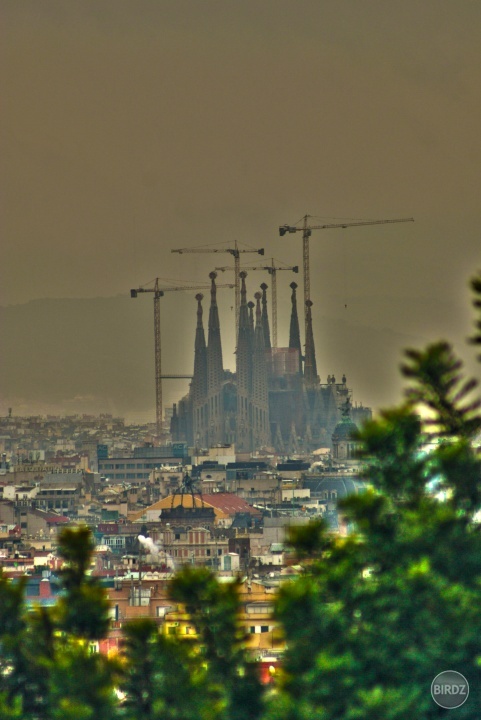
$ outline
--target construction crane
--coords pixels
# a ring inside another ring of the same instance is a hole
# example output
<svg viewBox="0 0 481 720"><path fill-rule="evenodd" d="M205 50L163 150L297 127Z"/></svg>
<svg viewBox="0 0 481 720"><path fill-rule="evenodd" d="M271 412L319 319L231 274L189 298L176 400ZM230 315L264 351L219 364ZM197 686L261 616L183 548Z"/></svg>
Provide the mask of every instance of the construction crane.
<svg viewBox="0 0 481 720"><path fill-rule="evenodd" d="M131 298L137 298L139 293L154 293L154 342L155 364L156 411L156 429L157 437L160 438L162 434L163 403L162 396L162 378L169 379L189 378L189 375L162 375L161 366L161 334L160 311L160 298L164 296L165 292L209 289L211 286L206 284L198 285L169 286L160 288L159 282L162 278L155 278L153 287L147 287L143 286L129 291ZM234 288L233 284L216 285L219 288Z"/></svg>
<svg viewBox="0 0 481 720"><path fill-rule="evenodd" d="M285 225L279 226L279 234L281 237L288 233L303 232L303 271L304 293L304 308L305 330L307 330L307 313L308 307L306 303L311 300L310 295L310 277L309 254L309 239L313 230L325 230L361 226L367 226L408 222L414 222L414 218L406 218L364 221L356 221L332 224L314 225L309 225L308 221L311 216L306 214L303 218L303 222L302 226L295 226Z"/></svg>
<svg viewBox="0 0 481 720"><path fill-rule="evenodd" d="M255 253L264 256L264 248L256 249L239 249L236 240L233 248L205 248L207 247L173 249L170 251L181 254L186 253L228 253L232 255L234 259L235 277L235 319L236 339L238 335L239 309L240 305L240 285L239 281L240 265L240 253Z"/></svg>
<svg viewBox="0 0 481 720"><path fill-rule="evenodd" d="M271 265L257 266L243 266L242 270L263 271L267 271L270 275L272 279L272 347L277 348L277 330L278 326L277 319L277 271L282 270L291 271L298 274L299 268L298 266L282 266L274 264L274 258L271 258ZM231 266L225 266L223 267L216 267L215 270L218 271L235 270L235 268Z"/></svg>

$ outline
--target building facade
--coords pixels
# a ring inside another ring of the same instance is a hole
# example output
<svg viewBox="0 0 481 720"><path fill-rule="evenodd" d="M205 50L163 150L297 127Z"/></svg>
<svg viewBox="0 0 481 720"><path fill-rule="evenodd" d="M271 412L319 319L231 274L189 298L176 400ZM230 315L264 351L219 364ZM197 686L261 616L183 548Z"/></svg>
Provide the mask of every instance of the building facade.
<svg viewBox="0 0 481 720"><path fill-rule="evenodd" d="M171 425L172 442L186 442L193 450L229 443L235 444L237 453L251 453L256 450L267 449L286 454L309 451L321 447L332 447L332 434L341 419L341 409L352 394L344 375L339 383L331 374L323 384L318 376L312 322L312 302L308 301L305 355L301 350L296 291L298 286L292 282L289 346L285 348L271 348L267 306L266 284L261 285L262 292L255 293L255 303L247 301L246 272L240 272L241 285L235 374L223 369L221 334L216 295L215 273L210 274L211 286L207 344L203 324L202 295L197 295L197 322L194 346L194 373L189 392L175 407ZM353 418L357 423L371 416L370 408L352 407Z"/></svg>

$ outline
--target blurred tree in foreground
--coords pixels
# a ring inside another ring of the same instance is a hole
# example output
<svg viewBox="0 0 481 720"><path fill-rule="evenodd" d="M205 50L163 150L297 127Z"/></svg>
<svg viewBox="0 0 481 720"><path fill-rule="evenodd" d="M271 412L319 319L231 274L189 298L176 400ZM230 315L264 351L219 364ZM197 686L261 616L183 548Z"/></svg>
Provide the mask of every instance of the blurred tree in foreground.
<svg viewBox="0 0 481 720"><path fill-rule="evenodd" d="M0 717L25 720L78 720L91 719L107 720L112 717L111 711L116 699L114 691L119 669L116 663L99 654L91 652L89 642L105 637L108 627L108 601L104 592L95 580L87 576L93 545L91 533L86 527L75 530L65 529L60 536L59 553L67 561L60 577L62 592L57 604L51 608L38 607L28 611L24 603L24 582L14 584L0 576Z"/></svg>
<svg viewBox="0 0 481 720"><path fill-rule="evenodd" d="M257 720L262 713L261 695L262 691L256 664L247 660L242 645L244 639L240 633L237 621L238 605L237 583L220 584L210 570L186 568L173 579L171 586L171 598L185 606L197 633L197 640L180 639L159 635L156 625L150 620L136 621L127 626L125 651L126 671L121 689L125 696L123 717L133 720Z"/></svg>
<svg viewBox="0 0 481 720"><path fill-rule="evenodd" d="M309 570L302 579L281 589L276 615L284 626L288 647L284 660L283 682L268 711L267 717L278 720L401 720L407 717L438 718L446 712L434 703L429 689L437 673L454 669L466 677L472 690L467 702L455 711L457 719L480 718L481 642L481 527L475 514L481 507L481 465L478 445L481 420L478 401L471 399L476 382L462 380L460 364L447 344L441 341L422 352L408 350L402 372L410 381L403 406L383 413L379 420L367 423L357 436L369 489L340 503L341 512L357 531L346 538L329 537L322 525L294 531L293 539ZM475 307L481 307L481 277L472 284L476 294ZM472 341L481 344L480 333Z"/></svg>
<svg viewBox="0 0 481 720"><path fill-rule="evenodd" d="M197 631L196 641L183 641L160 635L154 622L144 619L126 625L124 648L118 661L90 652L89 643L106 636L109 624L107 598L98 583L87 575L93 545L88 529L66 530L60 537L60 551L66 563L60 578L63 592L56 606L26 612L23 583L12 584L0 575L0 718L7 720L317 720L402 720L409 716L430 720L446 713L430 697L431 682L442 670L457 670L470 681L470 697L455 713L460 720L480 718L481 626L481 526L476 519L481 506L481 460L476 446L481 426L479 402L471 400L476 382L463 380L460 364L449 345L441 341L422 351L407 351L403 372L408 381L405 403L364 426L357 438L369 490L340 502L341 510L354 532L347 537L330 536L322 522L293 530L292 539L305 569L298 579L281 587L276 613L287 643L281 677L274 686L261 687L255 665L247 660L243 647L244 638L237 622L238 598L236 583L221 584L209 570L186 568L171 583L171 599L184 605ZM481 275L472 282L477 310L481 309ZM473 343L481 346L481 317Z"/></svg>

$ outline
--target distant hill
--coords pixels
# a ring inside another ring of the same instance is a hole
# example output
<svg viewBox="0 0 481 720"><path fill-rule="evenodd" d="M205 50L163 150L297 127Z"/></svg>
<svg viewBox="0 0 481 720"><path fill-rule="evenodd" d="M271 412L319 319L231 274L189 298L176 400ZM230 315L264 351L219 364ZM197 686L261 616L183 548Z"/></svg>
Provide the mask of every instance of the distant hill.
<svg viewBox="0 0 481 720"><path fill-rule="evenodd" d="M0 322L3 338L1 351L0 380L2 403L13 407L14 413L24 414L26 407L59 409L65 412L93 412L136 413L151 409L154 389L153 368L153 321L152 300L149 295L134 301L127 296L110 298L76 299L45 299L0 309ZM166 346L164 355L171 355Z"/></svg>
<svg viewBox="0 0 481 720"><path fill-rule="evenodd" d="M0 353L0 411L3 415L10 406L15 414L43 413L112 412L131 418L154 419L153 313L151 295L145 295L133 301L127 296L85 299L43 299L20 305L0 307L0 328L2 339ZM403 348L409 346L421 347L429 341L443 336L443 327L454 329L454 340L462 350L462 340L470 331L468 315L462 315L461 310L424 299L380 298L371 297L342 299L331 297L326 299L322 314L315 313L315 338L319 373L323 382L332 372L339 378L346 372L349 384L354 390L354 400L372 406L386 406L399 401L402 383L398 371ZM162 359L164 373L192 373L196 304L193 296L176 293L162 299L161 312L163 350ZM232 299L219 300L225 366L234 369ZM171 404L188 389L188 381L164 381L164 405ZM289 313L279 311L279 344L286 343ZM204 322L207 327L208 296L204 308Z"/></svg>

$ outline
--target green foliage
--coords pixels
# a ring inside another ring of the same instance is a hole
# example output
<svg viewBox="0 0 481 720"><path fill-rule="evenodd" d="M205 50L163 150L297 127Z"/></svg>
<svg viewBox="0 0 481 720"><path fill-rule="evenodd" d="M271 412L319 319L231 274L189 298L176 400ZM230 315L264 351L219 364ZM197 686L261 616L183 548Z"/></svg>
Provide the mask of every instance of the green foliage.
<svg viewBox="0 0 481 720"><path fill-rule="evenodd" d="M205 684L213 711L206 717L233 720L254 720L260 716L262 707L261 700L262 691L255 663L248 661L243 650L244 635L239 627L238 618L239 601L238 596L238 582L220 584L212 572L206 569L194 569L187 567L175 577L171 585L172 599L184 604L197 630L201 652L206 671Z"/></svg>
<svg viewBox="0 0 481 720"><path fill-rule="evenodd" d="M65 529L60 538L60 552L68 563L62 575L63 594L54 609L39 607L28 610L24 602L25 582L13 583L0 576L0 643L1 647L0 686L0 716L13 719L18 717L24 720L61 720L89 718L108 720L113 717L115 705L114 684L118 675L117 665L100 655L90 653L88 639L102 637L107 628L108 601L104 592L94 581L85 575L90 564L92 546L91 535L85 527L75 531Z"/></svg>
<svg viewBox="0 0 481 720"><path fill-rule="evenodd" d="M16 584L10 583L0 571L0 697L6 709L10 703L14 703L16 695L22 694L24 675L24 667L25 663L21 649L26 627L24 616L23 600L25 583L23 579Z"/></svg>
<svg viewBox="0 0 481 720"><path fill-rule="evenodd" d="M9 699L5 693L0 693L0 717L4 720L22 720L23 717L20 697L16 697L13 702Z"/></svg>
<svg viewBox="0 0 481 720"><path fill-rule="evenodd" d="M364 474L365 479L395 501L401 498L415 500L423 493L427 478L425 474L428 469L424 461L419 458L424 438L421 432L421 420L408 406L399 409L384 411L378 420L369 422L365 426L363 433L358 433L357 438L361 444L359 455L367 464Z"/></svg>
<svg viewBox="0 0 481 720"><path fill-rule="evenodd" d="M481 310L481 271L471 280L471 288L474 293L473 304L476 310L477 311ZM470 342L476 345L481 345L481 312L479 312L478 316L475 322L476 332L474 336L470 338ZM479 354L477 359L481 361L481 354Z"/></svg>
<svg viewBox="0 0 481 720"><path fill-rule="evenodd" d="M406 350L407 363L402 367L403 374L413 381L413 386L408 389L407 394L409 404L412 408L421 405L432 414L425 422L433 427L433 435L438 436L454 437L459 434L466 438L471 438L481 427L481 417L475 413L480 407L479 399L469 402L469 395L477 385L477 381L473 379L463 381L460 371L463 363L456 358L450 346L445 341L430 346L424 351Z"/></svg>
<svg viewBox="0 0 481 720"><path fill-rule="evenodd" d="M292 527L290 536L299 557L306 560L311 557L319 555L324 549L328 549L330 541L326 541L326 536L327 524L322 520L317 520L308 526L302 525Z"/></svg>
<svg viewBox="0 0 481 720"><path fill-rule="evenodd" d="M83 643L70 638L62 643L51 667L49 688L50 714L51 720L75 720L79 718L87 720L109 720L114 717L114 710L116 702L116 697L114 693L114 685L117 675L117 669L114 663L101 654L91 652L88 643Z"/></svg>
<svg viewBox="0 0 481 720"><path fill-rule="evenodd" d="M92 535L86 526L75 530L66 528L60 536L59 551L67 563L60 573L61 583L65 593L59 601L57 606L60 628L81 637L92 640L96 640L105 636L109 627L109 605L107 596L96 580L88 577L91 557L94 547Z"/></svg>
<svg viewBox="0 0 481 720"><path fill-rule="evenodd" d="M459 719L479 717L481 649L481 533L474 514L481 508L481 461L473 440L480 429L479 401L471 397L477 382L462 379L460 363L446 343L436 343L422 352L408 350L403 372L410 382L402 407L382 413L378 420L367 423L358 435L369 491L346 499L339 504L346 518L358 531L348 538L333 538L316 526L291 539L303 557L307 547L314 559L301 579L281 589L276 615L284 627L288 645L281 688L269 707L268 717L279 719L365 720L373 718L399 720L408 716L437 719L444 712L431 699L430 684L438 672L453 668L466 676L471 686L471 698L455 712ZM478 296L476 307L481 307L481 277L472 285Z"/></svg>
<svg viewBox="0 0 481 720"><path fill-rule="evenodd" d="M189 643L166 637L160 634L154 622L146 618L129 623L125 629L125 644L124 648L125 670L120 686L120 690L124 698L120 715L128 720L195 720L214 717L210 712L212 708L206 682L206 671L199 653L194 651Z"/></svg>
<svg viewBox="0 0 481 720"><path fill-rule="evenodd" d="M238 619L239 602L237 582L221 584L208 569L192 569L189 565L177 575L171 584L170 593L172 600L183 604L196 630L198 638L194 641L159 634L156 625L150 620L135 621L126 626L124 651L125 673L119 689L123 695L122 716L130 720L254 720L262 715L262 692L256 664L247 660L243 648L244 637L239 628Z"/></svg>
<svg viewBox="0 0 481 720"><path fill-rule="evenodd" d="M27 612L24 602L24 582L13 584L0 576L0 641L1 645L0 700L0 717L10 720L109 720L120 718L127 720L253 720L261 715L261 690L256 665L246 660L242 646L244 638L238 627L238 604L237 583L221 585L210 571L188 568L177 576L172 585L172 598L184 604L198 632L198 640L195 644L162 635L155 623L147 619L132 622L125 627L125 644L120 661L113 661L91 650L90 641L102 638L108 629L108 605L105 593L95 580L88 576L93 545L92 536L85 527L75 530L65 530L60 537L59 548L66 563L60 574L62 593L54 608L36 608Z"/></svg>

